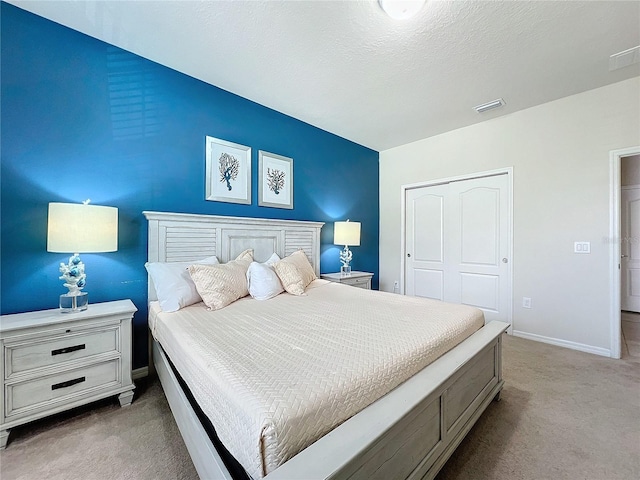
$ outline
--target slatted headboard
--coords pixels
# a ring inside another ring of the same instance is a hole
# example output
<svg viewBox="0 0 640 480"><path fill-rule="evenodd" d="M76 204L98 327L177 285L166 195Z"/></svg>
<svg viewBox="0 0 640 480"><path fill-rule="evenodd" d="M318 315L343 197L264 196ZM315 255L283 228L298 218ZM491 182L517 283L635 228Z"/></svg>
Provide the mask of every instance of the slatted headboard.
<svg viewBox="0 0 640 480"><path fill-rule="evenodd" d="M317 275L320 275L320 231L324 223L318 222L220 216L144 211L143 213L148 221L148 262L184 262L195 261L215 254L222 263L236 258L238 254L248 248L253 248L255 261L264 262L274 251L282 258L300 249L304 250ZM155 290L149 278L149 301L155 300Z"/></svg>

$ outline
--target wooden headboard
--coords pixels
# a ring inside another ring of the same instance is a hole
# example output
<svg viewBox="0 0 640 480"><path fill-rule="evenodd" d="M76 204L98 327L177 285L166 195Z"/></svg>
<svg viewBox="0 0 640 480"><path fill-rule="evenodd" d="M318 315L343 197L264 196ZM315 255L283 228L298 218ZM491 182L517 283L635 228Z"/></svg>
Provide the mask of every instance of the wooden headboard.
<svg viewBox="0 0 640 480"><path fill-rule="evenodd" d="M195 261L215 254L222 263L235 259L239 253L249 248L254 249L254 260L264 263L274 251L282 258L298 250L303 249L315 271L316 275L320 276L320 232L324 222L317 222L269 219L160 212L144 211L143 213L148 221L148 262L184 262ZM149 301L155 300L155 290L149 278Z"/></svg>

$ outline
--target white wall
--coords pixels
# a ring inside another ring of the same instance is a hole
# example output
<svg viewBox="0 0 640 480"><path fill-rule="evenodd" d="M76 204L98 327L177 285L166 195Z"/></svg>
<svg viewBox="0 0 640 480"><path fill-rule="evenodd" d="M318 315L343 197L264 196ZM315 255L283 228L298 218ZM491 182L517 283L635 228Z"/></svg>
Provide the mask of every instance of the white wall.
<svg viewBox="0 0 640 480"><path fill-rule="evenodd" d="M400 276L401 200L401 185L513 166L514 181L513 327L515 332L544 337L547 341L557 340L579 349L607 355L610 347L609 283L609 151L640 145L640 76L632 79L558 100L491 120L381 152L380 157L380 290L393 291L393 282ZM573 254L573 241L590 241L592 254ZM532 299L532 309L521 308L523 295Z"/></svg>

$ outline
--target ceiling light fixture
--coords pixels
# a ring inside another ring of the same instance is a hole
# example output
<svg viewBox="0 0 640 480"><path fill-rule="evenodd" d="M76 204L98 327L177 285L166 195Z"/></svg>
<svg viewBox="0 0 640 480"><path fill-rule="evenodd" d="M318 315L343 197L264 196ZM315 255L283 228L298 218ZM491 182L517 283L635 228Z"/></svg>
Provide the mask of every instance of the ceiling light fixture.
<svg viewBox="0 0 640 480"><path fill-rule="evenodd" d="M499 99L476 106L474 108L478 113L482 113L492 109L504 106L505 104L504 100L500 97Z"/></svg>
<svg viewBox="0 0 640 480"><path fill-rule="evenodd" d="M398 20L405 20L413 16L420 11L426 2L426 0L379 0L380 7L392 18Z"/></svg>

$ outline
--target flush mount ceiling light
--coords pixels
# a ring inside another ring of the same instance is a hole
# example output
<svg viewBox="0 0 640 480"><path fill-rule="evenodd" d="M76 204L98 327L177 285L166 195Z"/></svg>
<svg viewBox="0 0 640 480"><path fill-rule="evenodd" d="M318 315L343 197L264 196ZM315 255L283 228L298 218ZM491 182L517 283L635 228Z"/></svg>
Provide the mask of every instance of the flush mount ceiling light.
<svg viewBox="0 0 640 480"><path fill-rule="evenodd" d="M420 11L426 2L426 0L378 0L381 7L391 18L399 20L404 20L413 16Z"/></svg>
<svg viewBox="0 0 640 480"><path fill-rule="evenodd" d="M500 98L493 101L473 107L478 113L482 113L487 111L493 109L504 106L505 104L504 99Z"/></svg>

